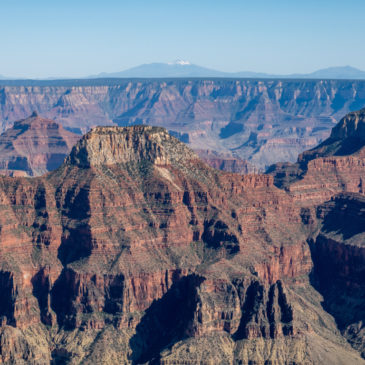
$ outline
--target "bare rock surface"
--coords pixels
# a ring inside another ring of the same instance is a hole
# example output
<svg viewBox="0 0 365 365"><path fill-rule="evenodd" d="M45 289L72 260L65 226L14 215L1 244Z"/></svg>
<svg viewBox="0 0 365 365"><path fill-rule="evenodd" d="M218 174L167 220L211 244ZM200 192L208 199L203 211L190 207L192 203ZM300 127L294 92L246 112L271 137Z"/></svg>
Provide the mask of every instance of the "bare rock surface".
<svg viewBox="0 0 365 365"><path fill-rule="evenodd" d="M219 153L215 151L211 150L196 149L195 151L199 158L205 162L212 167L223 171L236 173L243 174L248 174L257 173L261 171L252 164L247 161L234 156L230 153Z"/></svg>
<svg viewBox="0 0 365 365"><path fill-rule="evenodd" d="M301 154L296 164L280 164L272 166L269 171L274 178L275 185L284 188L292 197L297 205L302 206L302 218L312 229L308 241L310 245L314 268L311 279L313 286L323 294L323 306L334 318L340 331L361 354L365 356L364 304L365 256L365 238L364 234L365 222L365 192L363 183L365 179L365 110L361 109L345 116L333 129L329 138L317 147Z"/></svg>
<svg viewBox="0 0 365 365"><path fill-rule="evenodd" d="M340 206L346 206L359 222L363 221L361 193L317 204L298 199L291 193L275 186L273 176L225 173L211 168L201 161L193 152L163 129L148 126L94 128L76 144L63 165L53 172L37 178L0 177L0 287L4 297L0 304L0 358L3 363L137 364L150 363L173 364L269 364L365 364L363 357L361 313L339 317L347 308L342 300L334 303L332 299L338 288L362 285L364 258L359 244L347 244L346 240L363 233L345 225L342 233L332 234L332 223L342 219ZM327 278L321 267L328 267L337 274L332 287L325 285ZM346 295L354 308L363 307L362 297ZM327 252L337 259L321 264ZM326 242L335 239L339 246Z"/></svg>
<svg viewBox="0 0 365 365"><path fill-rule="evenodd" d="M365 194L364 184L365 180L365 136L364 132L365 124L365 109L348 114L334 127L329 138L312 150L306 151L299 155L297 163L293 164L288 163L272 165L267 171L274 177L275 185L290 192L295 199L304 201L308 200L309 204L323 202L330 199L334 194L342 192L351 192Z"/></svg>
<svg viewBox="0 0 365 365"><path fill-rule="evenodd" d="M27 117L35 110L41 115L54 120L71 130L85 134L90 128L100 125L116 125L123 126L143 124L165 127L194 149L212 150L219 153L234 153L236 157L245 160L261 169L280 161L295 162L299 153L315 147L329 136L332 127L347 113L365 107L365 80L265 80L243 79L100 79L95 80L31 81L0 81L0 130L4 130L12 126L13 122Z"/></svg>
<svg viewBox="0 0 365 365"><path fill-rule="evenodd" d="M14 123L13 127L5 131L0 137L0 173L4 175L17 176L38 176L42 174L55 169L60 166L65 158L70 152L72 147L80 138L80 136L65 130L62 126L52 120L41 118L35 112L29 117Z"/></svg>

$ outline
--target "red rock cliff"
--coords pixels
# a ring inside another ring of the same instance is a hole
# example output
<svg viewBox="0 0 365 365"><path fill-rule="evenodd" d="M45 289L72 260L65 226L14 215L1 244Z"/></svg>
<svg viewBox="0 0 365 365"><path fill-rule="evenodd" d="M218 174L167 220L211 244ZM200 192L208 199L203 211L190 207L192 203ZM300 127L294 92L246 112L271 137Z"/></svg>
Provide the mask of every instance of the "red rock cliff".
<svg viewBox="0 0 365 365"><path fill-rule="evenodd" d="M308 241L310 214L295 204L292 196L274 186L274 178L267 175L239 175L222 173L207 166L189 149L161 128L137 126L128 128L112 127L95 128L80 141L60 168L45 176L32 179L4 177L0 179L0 285L7 298L0 306L2 342L16 341L17 346L1 347L2 358L23 360L32 363L58 361L122 363L142 363L155 361L195 363L204 361L217 362L235 361L245 363L273 359L278 363L316 361L315 355L303 355L310 353L314 339L323 346L330 344L341 355L336 355L339 361L362 361L359 354L343 343L334 323L320 305L320 299L308 280L313 266ZM330 356L321 351L320 356Z"/></svg>
<svg viewBox="0 0 365 365"><path fill-rule="evenodd" d="M72 147L81 137L65 130L62 126L51 120L42 118L34 114L31 117L14 123L13 127L5 131L0 137L0 173L7 175L18 175L21 173L32 176L38 176L42 174L55 169L61 165L64 159L69 153Z"/></svg>

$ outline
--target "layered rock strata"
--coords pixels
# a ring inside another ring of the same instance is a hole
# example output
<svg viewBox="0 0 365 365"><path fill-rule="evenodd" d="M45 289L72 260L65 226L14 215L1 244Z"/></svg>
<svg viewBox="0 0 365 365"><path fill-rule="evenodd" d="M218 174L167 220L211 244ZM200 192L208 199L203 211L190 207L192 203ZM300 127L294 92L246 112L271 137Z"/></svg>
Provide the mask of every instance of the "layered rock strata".
<svg viewBox="0 0 365 365"><path fill-rule="evenodd" d="M365 329L364 324L365 312L364 308L365 298L365 235L364 231L365 223L365 195L353 193L345 193L335 196L329 201L317 208L317 213L320 223L320 230L318 235L310 241L314 267L313 284L323 295L324 299L323 306L335 319L338 326L342 333L354 347L365 357Z"/></svg>
<svg viewBox="0 0 365 365"><path fill-rule="evenodd" d="M307 241L315 242L319 231L325 229L327 213L314 214L315 208L304 208L287 192L276 187L272 175L241 175L220 172L207 166L187 147L160 127L97 127L87 134L73 148L70 155L59 169L38 178L0 177L0 287L5 297L1 302L0 357L3 363L47 364L52 363L89 364L152 363L175 364L218 363L265 364L270 363L317 364L323 361L335 364L365 363L356 347L352 348L341 333L332 312L326 312L321 305L322 297L311 283L311 273L319 268L320 254L311 259L315 251Z"/></svg>
<svg viewBox="0 0 365 365"><path fill-rule="evenodd" d="M228 153L219 153L215 151L209 150L196 149L195 151L201 160L202 160L212 167L223 171L242 174L251 174L260 172L260 170L252 164L245 160L243 160Z"/></svg>
<svg viewBox="0 0 365 365"><path fill-rule="evenodd" d="M80 139L80 136L65 130L62 126L51 120L42 118L35 113L29 117L14 123L13 127L4 132L0 137L0 174L11 176L38 176L44 173L58 168L69 153L74 144Z"/></svg>
<svg viewBox="0 0 365 365"><path fill-rule="evenodd" d="M132 80L124 79L102 80L24 81L0 81L0 131L10 128L14 121L27 117L35 110L42 116L55 120L71 130L85 133L92 127L99 125L118 125L145 124L161 126L172 131L195 149L208 149L221 153L234 153L238 158L248 161L260 169L279 161L295 161L299 153L314 147L328 137L331 129L340 118L347 113L365 106L365 81L335 80L265 80L243 79L198 79Z"/></svg>
<svg viewBox="0 0 365 365"><path fill-rule="evenodd" d="M333 195L343 192L365 193L364 185L365 179L365 109L348 114L333 129L329 138L312 150L306 151L299 155L297 163L293 164L288 163L272 165L267 172L274 176L275 185L288 191L296 200L313 204L318 204L330 199Z"/></svg>
<svg viewBox="0 0 365 365"><path fill-rule="evenodd" d="M280 164L272 166L269 171L273 176L275 185L285 189L297 205L302 207L302 218L311 232L308 239L314 267L311 279L312 285L323 294L323 307L333 316L340 331L357 350L364 356L365 352L364 307L365 302L364 291L365 270L364 231L365 192L363 183L365 179L365 108L347 115L334 127L329 138L317 147L300 155L296 164Z"/></svg>

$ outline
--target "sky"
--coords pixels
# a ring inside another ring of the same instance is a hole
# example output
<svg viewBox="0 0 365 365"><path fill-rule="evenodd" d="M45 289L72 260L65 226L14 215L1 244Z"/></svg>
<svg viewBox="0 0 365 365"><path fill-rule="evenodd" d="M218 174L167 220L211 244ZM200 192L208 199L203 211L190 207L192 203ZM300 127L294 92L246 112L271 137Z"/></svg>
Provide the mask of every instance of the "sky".
<svg viewBox="0 0 365 365"><path fill-rule="evenodd" d="M82 77L103 72L118 72L144 63L159 62L170 62L180 58L195 64L227 72L250 71L279 74L306 73L327 67L349 65L365 70L365 28L364 24L365 0L185 0L87 0L0 0L0 75L29 78L66 77Z"/></svg>

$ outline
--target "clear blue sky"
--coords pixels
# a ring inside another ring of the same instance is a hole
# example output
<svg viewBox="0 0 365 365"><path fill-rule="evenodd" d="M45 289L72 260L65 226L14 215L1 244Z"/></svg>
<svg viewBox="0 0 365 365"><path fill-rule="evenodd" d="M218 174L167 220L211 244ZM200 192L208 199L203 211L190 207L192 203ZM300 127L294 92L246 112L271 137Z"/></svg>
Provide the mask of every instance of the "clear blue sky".
<svg viewBox="0 0 365 365"><path fill-rule="evenodd" d="M282 74L298 72L308 72L331 66L350 65L365 70L365 0L197 0L193 1L135 0L84 0L0 0L0 74L15 77L74 77L106 72L120 71L143 63L172 61L176 59L185 59L196 64L225 71L257 71Z"/></svg>

